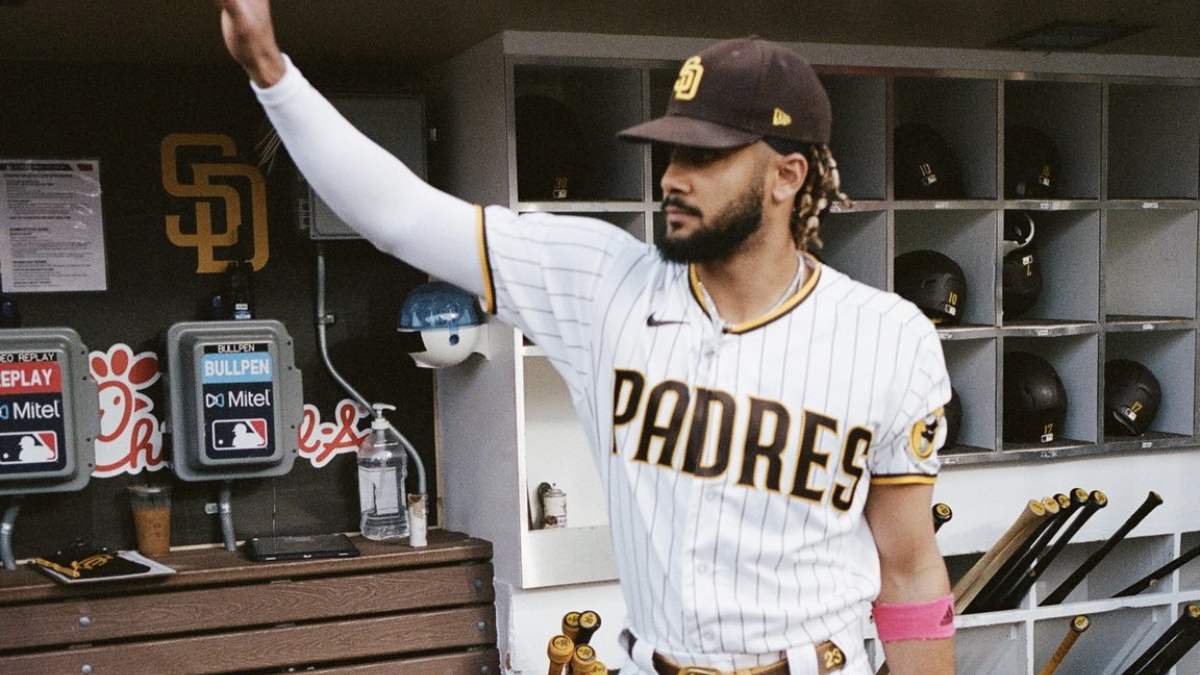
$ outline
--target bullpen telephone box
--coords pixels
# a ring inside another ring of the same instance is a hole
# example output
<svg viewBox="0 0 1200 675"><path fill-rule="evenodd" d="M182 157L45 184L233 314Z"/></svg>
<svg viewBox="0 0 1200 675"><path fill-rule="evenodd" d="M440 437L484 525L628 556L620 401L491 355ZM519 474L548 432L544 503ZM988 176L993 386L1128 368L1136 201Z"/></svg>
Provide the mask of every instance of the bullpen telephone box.
<svg viewBox="0 0 1200 675"><path fill-rule="evenodd" d="M67 328L0 329L0 496L75 491L85 488L94 467L94 440L99 431L99 415L97 385L90 375L87 360L88 352L75 331Z"/></svg>
<svg viewBox="0 0 1200 675"><path fill-rule="evenodd" d="M172 325L167 334L170 421L172 434L172 469L184 481L200 481L279 476L289 472L298 452L298 431L303 409L302 375L294 364L293 342L280 322L268 320L188 322Z"/></svg>

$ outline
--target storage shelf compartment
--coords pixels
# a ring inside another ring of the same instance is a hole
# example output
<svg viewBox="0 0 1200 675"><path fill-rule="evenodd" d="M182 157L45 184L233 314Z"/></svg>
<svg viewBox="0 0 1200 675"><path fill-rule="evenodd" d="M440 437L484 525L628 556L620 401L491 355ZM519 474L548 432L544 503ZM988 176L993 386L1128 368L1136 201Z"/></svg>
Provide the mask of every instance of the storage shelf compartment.
<svg viewBox="0 0 1200 675"><path fill-rule="evenodd" d="M643 147L616 139L616 132L643 121L641 69L629 68L516 64L513 69L515 130L516 134L518 202L644 200ZM556 182L562 175L568 178L565 187Z"/></svg>
<svg viewBox="0 0 1200 675"><path fill-rule="evenodd" d="M1196 199L1200 176L1200 126L1195 124L1196 111L1200 108L1200 88L1159 84L1113 84L1109 86L1108 151L1108 199Z"/></svg>
<svg viewBox="0 0 1200 675"><path fill-rule="evenodd" d="M1198 323L1193 319L1174 317L1136 316L1125 315L1107 315L1105 329L1108 333L1125 332L1173 331L1195 329Z"/></svg>
<svg viewBox="0 0 1200 675"><path fill-rule="evenodd" d="M1200 650L1194 646L1177 663L1173 672L1177 675L1187 675L1200 673ZM1182 614L1187 603L1176 605L1176 610L1173 616L1178 617Z"/></svg>
<svg viewBox="0 0 1200 675"><path fill-rule="evenodd" d="M641 212L658 205L639 201L532 201L528 202L518 202L516 209L521 212L544 212L586 214L610 212Z"/></svg>
<svg viewBox="0 0 1200 675"><path fill-rule="evenodd" d="M1094 675L1101 673L1122 672L1116 666L1131 663L1152 644L1174 619L1172 605L1128 608L1088 613L1090 626L1079 638L1056 672L1056 675ZM1036 672L1044 666L1070 629L1074 615L1036 621L1034 625L1033 665Z"/></svg>
<svg viewBox="0 0 1200 675"><path fill-rule="evenodd" d="M1059 158L1058 171L1050 198L1061 199L1094 199L1100 195L1101 178L1102 102L1102 85L1093 83L1038 81L1006 81L1004 85L1004 119L1006 127L1012 125L1030 126L1044 133L1054 140ZM1015 199L1018 195L1006 194L1006 198Z"/></svg>
<svg viewBox="0 0 1200 675"><path fill-rule="evenodd" d="M1034 445L1006 441L1003 446L1006 451L1018 451L1034 449L1045 451L1057 448L1097 442L1098 350L1098 335L1091 334L1065 337L1031 338L1021 337L1007 338L1003 341L1005 354L1015 351L1029 352L1045 360L1053 367L1063 384L1067 394L1068 402L1063 428L1055 431L1055 440L1050 443ZM1004 371L1002 363L1001 369L1002 377Z"/></svg>
<svg viewBox="0 0 1200 675"><path fill-rule="evenodd" d="M1173 558L1173 536L1131 537L1124 539L1070 592L1061 605L1107 599ZM1039 603L1051 593L1091 555L1103 545L1103 540L1076 544L1068 544L1036 583L1036 592ZM1138 596L1140 602L1156 594L1169 594L1170 586L1151 588ZM1108 509L1117 509L1124 513L1132 513L1137 504L1109 504Z"/></svg>
<svg viewBox="0 0 1200 675"><path fill-rule="evenodd" d="M1005 326L1023 326L1028 322L1035 323L1042 319L1055 323L1066 321L1095 323L1099 320L1100 253L1100 215L1098 211L1056 211L1052 212L1027 212L1036 227L1032 248L1043 280L1041 292L1032 306L1017 316L1002 318Z"/></svg>
<svg viewBox="0 0 1200 675"><path fill-rule="evenodd" d="M525 358L522 363L524 380L525 414L524 457L525 477L524 496L529 516L525 521L526 529L539 530L542 510L537 490L542 481L555 484L567 494L567 529L607 525L606 496L592 457L591 449L575 413L568 388L547 358Z"/></svg>
<svg viewBox="0 0 1200 675"><path fill-rule="evenodd" d="M962 404L962 421L958 435L958 443L953 447L944 448L940 453L942 457L959 453L987 452L995 449L997 436L996 401L997 383L996 378L997 340L986 340L954 341L944 342L942 347L951 383Z"/></svg>
<svg viewBox="0 0 1200 675"><path fill-rule="evenodd" d="M1111 211L1106 214L1104 308L1106 315L1192 318L1196 317L1197 233L1197 213L1193 211Z"/></svg>
<svg viewBox="0 0 1200 675"><path fill-rule="evenodd" d="M853 198L864 199L886 199L886 102L885 79L881 76L837 75L822 75L821 79L828 93L833 113L833 121L830 148L838 164L844 192Z"/></svg>
<svg viewBox="0 0 1200 675"><path fill-rule="evenodd" d="M523 543L522 588L535 588L568 585L613 580L617 577L611 542L611 531L607 525L583 527L576 526L523 532Z"/></svg>
<svg viewBox="0 0 1200 675"><path fill-rule="evenodd" d="M679 67L668 69L654 68L649 71L649 85L650 119L655 119L665 114L670 98L673 93L673 86L678 77ZM651 194L654 201L661 202L663 198L661 179L669 163L669 158L670 147L661 144L655 143L650 145L651 157Z"/></svg>
<svg viewBox="0 0 1200 675"><path fill-rule="evenodd" d="M856 212L850 213L829 214L823 217L820 232L824 246L817 254L822 261L856 280L882 290L888 290L886 250L887 252L887 214L883 212Z"/></svg>
<svg viewBox="0 0 1200 675"><path fill-rule="evenodd" d="M1195 434L1195 378L1196 331L1190 330L1144 333L1114 333L1106 336L1105 361L1120 359L1133 360L1145 366L1159 382L1162 394L1159 409L1149 428L1149 432L1157 432L1159 440L1165 434L1186 440ZM1113 435L1105 437L1107 442L1151 441L1155 438Z"/></svg>
<svg viewBox="0 0 1200 675"><path fill-rule="evenodd" d="M977 675L1010 675L1027 672L1027 635L1024 622L1015 622L1007 624L975 627L965 627L957 631L955 637L955 650L956 672Z"/></svg>
<svg viewBox="0 0 1200 675"><path fill-rule="evenodd" d="M997 166L997 82L993 80L910 77L901 77L894 80L896 127L909 123L918 123L930 126L945 139L958 162L963 186L963 195L946 195L947 198L994 199L998 194L996 182Z"/></svg>
<svg viewBox="0 0 1200 675"><path fill-rule="evenodd" d="M1200 444L1200 440L1196 436L1149 431L1139 437L1129 437L1107 436L1104 446L1109 450L1115 452L1133 452L1147 450L1159 450L1194 447Z"/></svg>
<svg viewBox="0 0 1200 675"><path fill-rule="evenodd" d="M967 284L966 297L959 303L962 310L961 321L963 325L994 326L997 318L996 293L997 211L905 211L895 213L895 252L897 256L910 251L928 249L937 251L951 258L962 268Z"/></svg>
<svg viewBox="0 0 1200 675"><path fill-rule="evenodd" d="M1189 562L1178 570L1178 588L1184 593L1200 592L1200 557ZM1185 532L1181 535L1180 554L1184 553L1200 545L1200 531Z"/></svg>

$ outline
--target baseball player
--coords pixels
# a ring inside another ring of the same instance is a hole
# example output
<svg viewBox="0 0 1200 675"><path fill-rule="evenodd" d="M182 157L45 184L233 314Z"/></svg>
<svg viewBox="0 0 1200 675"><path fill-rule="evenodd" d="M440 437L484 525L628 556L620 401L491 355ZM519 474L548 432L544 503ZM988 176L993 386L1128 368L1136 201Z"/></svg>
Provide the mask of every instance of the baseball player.
<svg viewBox="0 0 1200 675"><path fill-rule="evenodd" d="M266 0L219 0L224 37L297 166L332 209L378 248L480 296L487 311L516 326L541 346L568 386L606 490L614 551L628 611L622 642L631 656L622 673L734 672L767 675L870 672L862 640L871 609L893 673L948 673L953 671L953 611L946 571L934 540L929 511L950 388L937 333L915 307L897 296L857 283L808 253L818 242L818 216L830 199L845 199L828 145L832 115L826 94L810 67L792 51L758 39L721 42L684 62L666 116L622 132L626 139L670 144L672 158L663 178L666 236L651 246L600 220L473 205L432 188L350 126L277 48Z"/></svg>

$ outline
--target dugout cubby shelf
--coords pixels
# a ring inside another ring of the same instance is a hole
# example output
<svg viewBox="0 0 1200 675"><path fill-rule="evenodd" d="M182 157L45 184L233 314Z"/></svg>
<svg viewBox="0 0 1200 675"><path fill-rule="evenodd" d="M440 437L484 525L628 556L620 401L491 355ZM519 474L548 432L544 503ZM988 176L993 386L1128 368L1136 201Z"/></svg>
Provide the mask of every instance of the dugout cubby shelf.
<svg viewBox="0 0 1200 675"><path fill-rule="evenodd" d="M1059 170L1050 200L1075 200L1098 199L1101 193L1103 86L1097 83L1023 80L1004 82L1004 126L1021 125L1037 129L1055 141L1059 159ZM1020 199L1017 195L1005 194L1005 199Z"/></svg>
<svg viewBox="0 0 1200 675"><path fill-rule="evenodd" d="M1172 606L1167 606L1131 607L1086 613L1091 623L1087 631L1082 634L1055 673L1063 675L1091 675L1119 673L1121 666L1131 663L1174 621ZM1033 664L1036 672L1048 661L1068 631L1073 615L1039 620L1033 623Z"/></svg>
<svg viewBox="0 0 1200 675"><path fill-rule="evenodd" d="M993 79L926 77L897 77L894 82L894 108L895 126L911 123L925 124L937 131L948 143L958 160L964 192L960 195L947 195L946 199L989 200L997 198L998 81Z"/></svg>
<svg viewBox="0 0 1200 675"><path fill-rule="evenodd" d="M1113 83L1108 88L1108 132L1107 136L1108 180L1107 199L1155 200L1162 199L1197 199L1200 182L1200 125L1180 123L1185 120L1194 121L1200 105L1200 89L1195 86L1173 86L1169 84L1135 84Z"/></svg>
<svg viewBox="0 0 1200 675"><path fill-rule="evenodd" d="M1085 612L1100 620L1075 648L1103 665L1090 671L1071 670L1070 659L1059 672L1112 672L1106 661L1130 635L1145 628L1153 638L1177 617L1181 602L1200 597L1200 560L1184 567L1159 586L1133 598L1106 599L1107 586L1131 581L1143 571L1136 555L1159 564L1200 541L1194 504L1200 430L1197 425L1197 257L1200 235L1200 59L1159 61L1108 56L926 50L838 45L800 45L826 84L835 112L832 146L852 208L832 207L823 222L824 262L871 286L891 289L895 255L922 247L942 251L963 266L970 287L964 325L938 327L952 382L964 401L964 423L958 447L946 448L934 498L951 504L956 518L937 535L953 574L991 545L1026 499L1079 486L1108 492L1111 505L1080 532L1063 560L1078 561L1113 532L1152 488L1166 501L1067 604L1038 608L1036 587L1018 609L959 617L958 672L1036 673L1074 614ZM710 42L700 39L508 32L482 42L444 64L437 72L435 185L473 202L597 217L652 243L663 231L660 179L668 158L663 148L617 142L612 132L664 112L681 62ZM544 669L544 629L529 645L505 646L533 621L522 607L548 612L544 598L601 594L619 604L605 501L586 441L574 416L567 390L540 348L525 344L519 331L491 330L489 357L437 372L439 461L447 526L494 542L500 648L518 671ZM536 93L559 97L582 124L600 176L564 201L519 194L516 97ZM1063 440L1051 445L1002 442L1004 354L1025 348L1050 360L1064 381L1071 402ZM961 163L965 192L936 200L896 200L893 187L894 130L906 121L927 123L945 136ZM1150 433L1135 439L1103 436L1103 362L1120 354L1145 358L1164 384L1164 412ZM1045 288L1037 303L1022 317L1002 317L1002 241L1004 210L1033 211ZM1019 200L1004 194L1004 127L1030 125L1054 137L1060 154L1059 189L1052 197ZM554 481L568 493L568 529L535 529L537 484ZM1200 656L1191 655L1176 675L1200 673Z"/></svg>
<svg viewBox="0 0 1200 675"><path fill-rule="evenodd" d="M966 298L961 302L962 316L959 326L995 326L998 318L995 289L997 283L998 211L921 210L917 211L899 211L895 213L895 256L917 250L934 250L948 256L962 268L967 284Z"/></svg>
<svg viewBox="0 0 1200 675"><path fill-rule="evenodd" d="M1117 545L1071 592L1060 606L1065 607L1070 604L1111 599L1113 595L1174 558L1174 536L1135 536L1131 535ZM1037 607L1042 610L1041 599L1049 595L1090 556L1104 543L1097 541L1068 545L1035 584ZM1136 596L1141 602L1158 594L1168 596L1172 593L1170 585L1160 584ZM1118 509L1124 518L1132 513L1137 505L1125 504L1110 504L1107 508Z"/></svg>
<svg viewBox="0 0 1200 675"><path fill-rule="evenodd" d="M864 283L885 290L889 288L888 279L889 261L886 253L888 249L888 214L882 210L831 214L826 217L827 228L822 229L823 248L818 254L822 261Z"/></svg>
<svg viewBox="0 0 1200 675"><path fill-rule="evenodd" d="M1104 315L1188 318L1196 318L1197 294L1197 210L1138 209L1134 210L1108 210L1105 214L1104 267Z"/></svg>
<svg viewBox="0 0 1200 675"><path fill-rule="evenodd" d="M1169 330L1148 332L1120 332L1106 336L1105 360L1130 359L1140 363L1150 370L1158 381L1162 390L1162 403L1149 429L1149 438L1122 436L1106 437L1106 442L1117 443L1126 441L1167 440L1172 437L1186 441L1193 439L1196 432L1196 370L1195 357L1197 350L1195 330Z"/></svg>
<svg viewBox="0 0 1200 675"><path fill-rule="evenodd" d="M538 148L538 138L530 139L527 145L546 159L564 162L574 170L564 201L642 201L644 193L644 175L642 169L642 151L638 146L619 141L614 134L644 118L642 98L642 69L529 63L515 65L512 72L514 104L514 141L519 147L523 142L522 132L542 133L548 125L555 125L556 138L572 148ZM546 193L553 187L549 179L532 184L517 175L518 201L547 201L555 198ZM549 168L532 161L524 166L524 157L516 157L518 167L539 173Z"/></svg>
<svg viewBox="0 0 1200 675"><path fill-rule="evenodd" d="M1093 333L1063 337L1030 338L1024 337L1004 338L1004 352L1023 351L1032 353L1046 360L1055 370L1064 385L1068 400L1067 414L1062 428L1053 442L1042 444L1032 444L1004 442L1004 450L1046 449L1083 444L1093 444L1097 442L1098 413L1097 409L1098 385L1098 336ZM1000 373L1002 393L1004 372L1002 363Z"/></svg>
<svg viewBox="0 0 1200 675"><path fill-rule="evenodd" d="M1193 559L1178 570L1178 588L1180 592L1190 593L1200 598L1200 559ZM1200 530L1181 533L1179 554L1181 554L1200 545Z"/></svg>
<svg viewBox="0 0 1200 675"><path fill-rule="evenodd" d="M844 191L858 199L882 200L887 198L887 115L886 78L881 75L845 75L825 73L819 75L826 88L832 107L840 113L834 116L832 131L831 147L835 149Z"/></svg>
<svg viewBox="0 0 1200 675"><path fill-rule="evenodd" d="M957 444L944 450L946 455L988 452L994 451L997 447L998 437L995 411L997 407L997 381L995 365L997 359L998 341L994 339L956 340L943 341L943 351L952 386L959 396L962 406L962 422Z"/></svg>
<svg viewBox="0 0 1200 675"><path fill-rule="evenodd" d="M1094 324L1099 321L1100 253L1100 211L1027 211L1036 229L1033 250L1043 281L1042 289L1035 304L1023 313L1010 319L1001 312L1003 325L1007 327L1035 326L1039 324Z"/></svg>

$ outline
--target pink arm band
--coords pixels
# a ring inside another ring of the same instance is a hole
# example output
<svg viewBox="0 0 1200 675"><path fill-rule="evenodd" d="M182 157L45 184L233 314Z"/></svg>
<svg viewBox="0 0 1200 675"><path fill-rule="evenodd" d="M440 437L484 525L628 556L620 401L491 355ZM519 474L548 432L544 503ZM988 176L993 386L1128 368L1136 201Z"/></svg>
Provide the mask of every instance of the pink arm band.
<svg viewBox="0 0 1200 675"><path fill-rule="evenodd" d="M888 604L876 602L873 606L873 613L879 638L885 643L904 640L927 640L948 638L954 635L954 598L952 594L929 602L919 603Z"/></svg>

